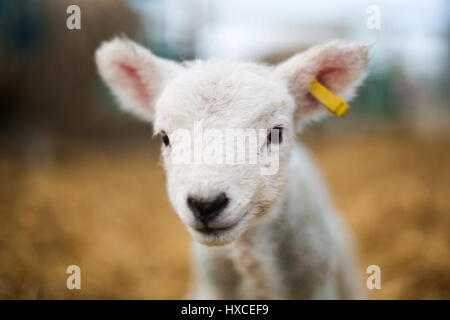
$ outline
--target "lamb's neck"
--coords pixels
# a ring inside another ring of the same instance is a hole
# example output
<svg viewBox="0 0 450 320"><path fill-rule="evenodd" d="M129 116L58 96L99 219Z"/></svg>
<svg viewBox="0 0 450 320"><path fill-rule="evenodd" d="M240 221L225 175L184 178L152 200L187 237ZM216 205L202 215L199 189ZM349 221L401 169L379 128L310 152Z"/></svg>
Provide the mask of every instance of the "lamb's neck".
<svg viewBox="0 0 450 320"><path fill-rule="evenodd" d="M236 269L240 273L242 281L242 292L243 298L254 299L264 299L279 298L284 296L282 281L282 275L279 271L278 259L274 259L273 255L279 255L282 250L282 245L284 241L282 230L286 224L283 221L286 214L285 209L287 201L287 197L282 197L278 202L274 204L268 213L268 216L263 218L259 223L250 228L238 239L233 243L230 251L232 259L234 260Z"/></svg>

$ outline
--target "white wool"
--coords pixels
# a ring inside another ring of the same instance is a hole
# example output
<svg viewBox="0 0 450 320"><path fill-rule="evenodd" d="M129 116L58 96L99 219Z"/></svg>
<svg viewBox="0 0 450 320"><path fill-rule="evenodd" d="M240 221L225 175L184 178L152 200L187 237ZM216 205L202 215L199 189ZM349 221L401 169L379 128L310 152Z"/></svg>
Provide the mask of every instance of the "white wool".
<svg viewBox="0 0 450 320"><path fill-rule="evenodd" d="M336 214L314 165L304 149L295 139L295 133L306 122L320 118L326 109L308 94L309 84L315 76L334 92L348 99L354 96L356 87L362 82L368 61L368 47L360 43L331 42L300 53L276 67L228 61L201 61L179 64L156 57L148 50L126 39L115 39L105 43L97 50L96 61L100 74L118 99L122 109L130 112L144 120L153 121L155 133L164 132L170 140L177 129L193 130L194 123L200 123L204 129L251 128L260 129L283 128L283 140L279 147L279 171L272 175L261 175L261 165L241 165L173 164L172 146L162 146L162 155L167 177L168 195L175 210L195 240L194 249L194 298L216 298L358 298L358 286L352 264L352 250L347 231ZM197 230L203 226L186 203L189 195L201 199L209 199L221 193L225 193L230 202L219 216L207 224L211 228L229 227L226 231L206 234ZM258 148L268 148L268 144L264 141Z"/></svg>

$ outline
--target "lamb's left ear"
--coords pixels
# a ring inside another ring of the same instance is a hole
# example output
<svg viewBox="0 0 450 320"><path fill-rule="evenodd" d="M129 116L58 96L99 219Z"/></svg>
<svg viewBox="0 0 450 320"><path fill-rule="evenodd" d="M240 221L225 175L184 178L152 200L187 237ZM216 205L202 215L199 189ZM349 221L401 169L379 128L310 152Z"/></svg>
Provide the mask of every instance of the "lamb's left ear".
<svg viewBox="0 0 450 320"><path fill-rule="evenodd" d="M313 79L315 78L335 94L348 101L354 96L357 87L364 80L365 74L365 70L369 60L368 55L368 46L358 42L344 42L334 41L313 47L306 51L292 57L278 66L275 71L277 75L286 81L289 90L296 102L295 122L300 125L306 121L319 118L329 112L326 108L317 101L309 92L309 88Z"/></svg>
<svg viewBox="0 0 450 320"><path fill-rule="evenodd" d="M175 76L182 68L182 67L174 62L160 58L154 55L147 49L130 40L126 39L117 38L102 44L95 54L96 62L100 75L110 88L118 100L121 109L127 111L144 120L152 121L154 116L154 106L161 92L164 88L167 82Z"/></svg>

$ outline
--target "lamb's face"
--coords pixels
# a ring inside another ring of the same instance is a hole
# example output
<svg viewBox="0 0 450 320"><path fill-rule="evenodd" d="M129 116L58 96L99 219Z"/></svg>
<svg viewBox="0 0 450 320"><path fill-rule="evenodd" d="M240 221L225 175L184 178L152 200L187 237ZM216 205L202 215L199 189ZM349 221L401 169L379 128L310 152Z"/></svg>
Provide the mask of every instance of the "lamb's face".
<svg viewBox="0 0 450 320"><path fill-rule="evenodd" d="M312 48L273 68L253 64L222 62L211 62L182 65L154 56L150 51L128 40L116 39L103 44L96 52L96 61L100 74L120 102L120 107L144 120L154 122L155 133L162 134L162 155L167 173L169 196L175 209L196 240L209 245L217 245L231 242L253 225L265 217L282 193L285 181L287 164L293 141L294 125L298 128L309 119L316 119L327 111L308 92L312 80L316 78L336 94L348 100L352 97L356 87L362 81L368 60L368 47L358 43L333 42ZM244 141L243 158L238 155L241 150L238 141Z"/></svg>
<svg viewBox="0 0 450 320"><path fill-rule="evenodd" d="M177 213L195 239L202 243L213 245L224 244L234 240L249 227L264 217L283 190L285 178L285 168L292 142L294 104L285 87L275 80L271 69L248 64L215 62L193 64L171 81L163 91L156 105L154 130L162 136L162 156L167 175L169 197ZM237 155L241 152L242 158Z"/></svg>

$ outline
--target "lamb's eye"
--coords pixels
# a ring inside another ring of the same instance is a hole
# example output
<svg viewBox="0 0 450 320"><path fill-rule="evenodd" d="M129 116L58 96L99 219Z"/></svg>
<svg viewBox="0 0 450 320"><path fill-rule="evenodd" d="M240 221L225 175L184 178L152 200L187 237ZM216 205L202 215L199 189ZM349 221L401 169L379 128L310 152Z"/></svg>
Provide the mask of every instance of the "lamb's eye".
<svg viewBox="0 0 450 320"><path fill-rule="evenodd" d="M278 126L273 128L269 131L267 138L267 142L268 144L275 143L281 144L283 140L283 134L282 136L283 128ZM277 133L278 135L278 141L275 140L277 139L273 139L272 134L276 135ZM273 141L274 140L276 141Z"/></svg>
<svg viewBox="0 0 450 320"><path fill-rule="evenodd" d="M161 133L162 139L162 140L165 146L167 146L171 143L170 142L168 135L164 132Z"/></svg>

